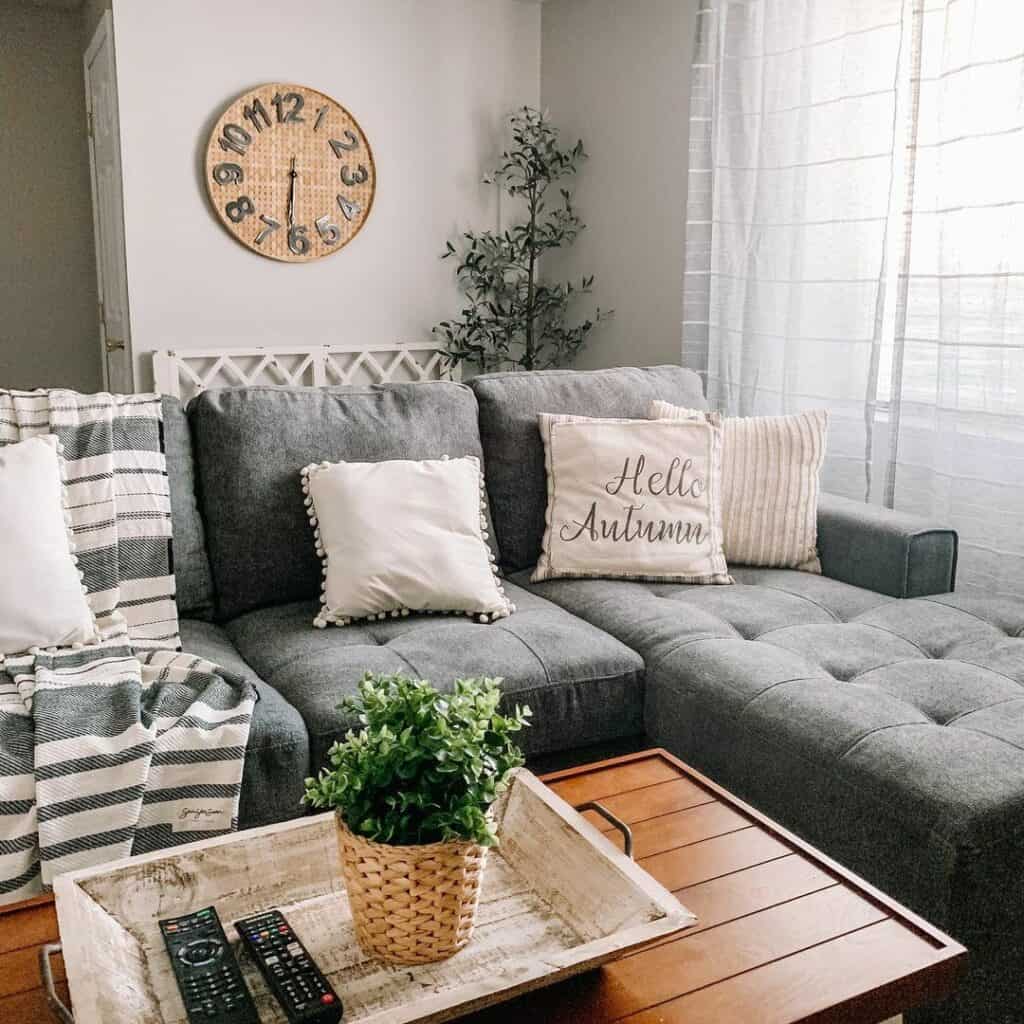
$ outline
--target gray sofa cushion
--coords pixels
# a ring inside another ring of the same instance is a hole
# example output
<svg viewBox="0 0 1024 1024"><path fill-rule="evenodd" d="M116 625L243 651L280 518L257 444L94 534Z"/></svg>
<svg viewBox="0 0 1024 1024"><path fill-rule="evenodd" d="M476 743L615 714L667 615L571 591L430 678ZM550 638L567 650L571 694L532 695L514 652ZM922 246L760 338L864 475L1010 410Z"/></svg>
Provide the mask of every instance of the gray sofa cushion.
<svg viewBox="0 0 1024 1024"><path fill-rule="evenodd" d="M204 621L184 619L180 622L183 651L200 656L252 681L259 695L254 711L246 753L239 810L239 828L251 828L301 816L305 811L300 802L304 789L303 783L310 770L308 735L301 716L275 689L259 678L248 663L244 661L226 633L218 626Z"/></svg>
<svg viewBox="0 0 1024 1024"><path fill-rule="evenodd" d="M303 503L299 471L309 462L325 460L376 461L395 458L423 459L443 456L481 455L475 398L467 387L449 381L364 387L308 388L254 387L208 391L189 402L188 415L193 431L201 503L220 619L229 619L255 608L312 598L319 593L321 573Z"/></svg>
<svg viewBox="0 0 1024 1024"><path fill-rule="evenodd" d="M936 1020L1004 1020L1009 992L1024 946L1024 761L1024 604L951 594L897 601L829 579L790 571L733 568L738 586L718 588L596 581L550 581L531 589L610 632L643 654L646 666L645 724L649 736L769 813L972 947L972 963L997 959L1001 972L972 974L953 1009L945 1008Z"/></svg>
<svg viewBox="0 0 1024 1024"><path fill-rule="evenodd" d="M537 415L542 412L607 417L646 418L650 401L655 398L702 409L707 407L698 375L677 365L642 368L621 368L593 371L554 370L529 373L487 374L470 381L480 407L480 431L485 453L488 490L504 568L515 570L534 565L540 555L547 500L547 488L543 448L537 425Z"/></svg>
<svg viewBox="0 0 1024 1024"><path fill-rule="evenodd" d="M176 581L176 599L179 615L196 619L211 619L214 607L213 583L206 548L205 533L196 498L196 483L191 436L188 421L178 398L164 396L162 400L164 445L170 492L173 534L172 548L173 568Z"/></svg>
<svg viewBox="0 0 1024 1024"><path fill-rule="evenodd" d="M314 602L299 602L252 612L231 621L226 629L248 662L299 710L309 731L313 765L323 765L328 747L354 723L336 709L341 700L352 693L366 671L402 673L445 685L460 677L502 676L509 701L529 704L534 713L533 725L522 734L522 745L529 755L638 735L642 731L643 667L639 656L609 636L535 596L510 585L509 596L519 606L516 613L494 625L480 625L464 617L419 615L324 630L313 629Z"/></svg>

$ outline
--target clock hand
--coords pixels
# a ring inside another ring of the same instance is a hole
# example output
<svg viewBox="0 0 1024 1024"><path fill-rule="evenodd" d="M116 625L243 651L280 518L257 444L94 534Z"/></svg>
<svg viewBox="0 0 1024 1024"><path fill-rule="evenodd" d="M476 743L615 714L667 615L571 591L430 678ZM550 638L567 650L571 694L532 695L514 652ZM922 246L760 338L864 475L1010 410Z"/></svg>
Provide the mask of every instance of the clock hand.
<svg viewBox="0 0 1024 1024"><path fill-rule="evenodd" d="M293 156L291 160L289 175L290 181L287 214L287 221L290 227L294 225L294 212L295 186L297 175L295 168L295 157Z"/></svg>

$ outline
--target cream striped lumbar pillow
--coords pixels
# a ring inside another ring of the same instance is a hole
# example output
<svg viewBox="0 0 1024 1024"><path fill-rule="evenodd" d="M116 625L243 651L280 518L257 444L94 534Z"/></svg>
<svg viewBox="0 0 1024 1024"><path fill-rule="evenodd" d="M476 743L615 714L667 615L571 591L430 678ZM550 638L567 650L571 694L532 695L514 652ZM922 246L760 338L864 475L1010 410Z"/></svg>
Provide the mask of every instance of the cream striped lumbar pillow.
<svg viewBox="0 0 1024 1024"><path fill-rule="evenodd" d="M817 515L820 469L825 455L828 415L825 409L785 416L723 419L722 508L725 559L731 564L798 569L815 573L822 572L817 550ZM649 418L674 420L701 419L707 414L654 399L649 407Z"/></svg>

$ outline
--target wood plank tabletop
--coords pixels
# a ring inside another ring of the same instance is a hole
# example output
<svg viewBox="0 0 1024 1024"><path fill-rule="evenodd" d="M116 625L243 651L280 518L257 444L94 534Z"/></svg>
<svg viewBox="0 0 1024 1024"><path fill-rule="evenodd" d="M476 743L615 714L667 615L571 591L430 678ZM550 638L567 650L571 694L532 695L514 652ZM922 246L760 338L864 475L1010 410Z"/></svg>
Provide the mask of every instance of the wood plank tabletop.
<svg viewBox="0 0 1024 1024"><path fill-rule="evenodd" d="M951 993L966 962L966 951L956 942L664 751L654 750L551 774L544 780L571 805L596 800L632 827L636 860L698 916L698 924L677 936L661 940L606 967L466 1018L474 1024L522 1021L652 1024L695 1024L829 1022L877 1022ZM619 844L619 834L601 817L589 811L584 816Z"/></svg>

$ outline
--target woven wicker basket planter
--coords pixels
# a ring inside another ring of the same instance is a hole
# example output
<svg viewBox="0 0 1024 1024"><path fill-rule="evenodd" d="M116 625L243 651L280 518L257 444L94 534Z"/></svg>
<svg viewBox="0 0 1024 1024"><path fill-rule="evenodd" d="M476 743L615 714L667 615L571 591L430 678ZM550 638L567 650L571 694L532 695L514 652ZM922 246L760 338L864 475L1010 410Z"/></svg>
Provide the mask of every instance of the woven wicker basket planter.
<svg viewBox="0 0 1024 1024"><path fill-rule="evenodd" d="M446 959L464 947L472 936L487 849L473 842L449 842L408 846L393 846L373 842L352 833L336 813L335 818L340 857L357 938L365 952L380 959L401 964L424 964Z"/></svg>

